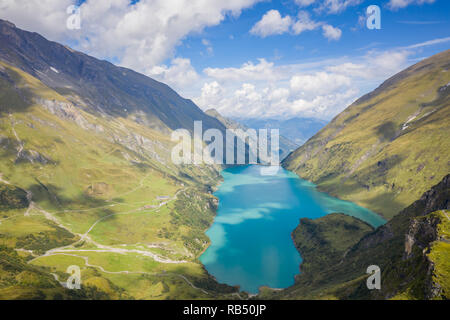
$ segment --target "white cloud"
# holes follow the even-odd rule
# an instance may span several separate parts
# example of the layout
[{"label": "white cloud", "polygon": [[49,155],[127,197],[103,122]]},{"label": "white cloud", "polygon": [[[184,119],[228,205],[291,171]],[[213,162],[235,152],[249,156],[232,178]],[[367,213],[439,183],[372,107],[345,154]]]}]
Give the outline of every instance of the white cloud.
[{"label": "white cloud", "polygon": [[244,64],[239,68],[207,68],[203,71],[208,76],[218,80],[231,81],[248,81],[265,80],[269,79],[276,80],[279,78],[278,72],[274,68],[274,63],[268,61],[264,59],[259,59],[257,65],[250,61]]},{"label": "white cloud", "polygon": [[279,12],[275,10],[269,10],[262,18],[262,19],[255,24],[249,32],[253,34],[264,38],[271,35],[279,35],[285,33],[290,33],[296,35],[298,35],[305,31],[312,31],[322,26],[323,30],[323,35],[330,40],[339,40],[342,34],[341,30],[325,23],[312,20],[308,12],[306,11],[300,11],[295,19],[289,16],[282,18]]},{"label": "white cloud", "polygon": [[198,104],[204,109],[213,108],[217,109],[220,113],[227,116],[244,117],[283,117],[287,118],[300,115],[310,117],[327,118],[339,112],[356,99],[359,92],[357,88],[353,88],[345,86],[339,89],[331,90],[322,94],[314,94],[306,95],[294,93],[289,87],[265,86],[260,86],[250,83],[242,83],[241,86],[235,89],[222,87],[216,82],[205,84],[202,91],[202,96],[194,100]]},{"label": "white cloud", "polygon": [[264,14],[260,21],[255,24],[250,31],[251,34],[257,35],[263,37],[263,38],[272,35],[277,35],[282,34],[288,32],[291,26],[292,22],[292,18],[289,16],[282,17],[278,10],[271,10]]},{"label": "white cloud", "polygon": [[[182,57],[173,58],[175,48],[191,33],[200,33],[206,27],[219,24],[228,15],[238,16],[240,11],[254,4],[258,0],[175,0],[178,2],[163,0],[143,0],[132,6],[129,0],[89,0],[82,5],[82,29],[78,31],[66,30],[67,8],[73,1],[69,0],[0,0],[0,18],[10,20],[20,27],[41,33],[53,40],[76,43],[75,48],[101,58],[113,58],[121,64],[130,67],[171,85],[183,93],[189,92],[189,96],[204,109],[213,107],[226,116],[284,117],[307,116],[329,119],[341,111],[363,93],[373,89],[379,83],[408,65],[408,57],[415,48],[447,42],[449,38],[437,39],[395,50],[382,52],[372,51],[363,56],[298,64],[278,65],[266,59],[246,62],[239,67],[219,68],[207,68],[199,75],[192,66],[190,60]],[[273,32],[299,34],[303,31],[321,29],[327,38],[336,40],[341,37],[342,31],[323,22],[315,21],[305,12],[300,12],[297,17],[281,16],[277,10],[267,22],[273,25],[275,29],[263,29],[263,22],[258,28],[258,35],[266,36]],[[360,1],[354,0],[325,0],[319,1],[295,0],[299,6],[309,5],[331,13],[336,13]],[[203,39],[202,43],[208,51],[213,46],[208,39]],[[424,0],[411,1],[407,4],[433,2]],[[169,59],[170,63],[162,64]]]},{"label": "white cloud", "polygon": [[216,81],[204,84],[201,90],[201,96],[197,100],[198,104],[203,106],[205,110],[212,108],[219,109],[222,104],[222,102],[224,91],[223,87]]},{"label": "white cloud", "polygon": [[388,7],[393,10],[401,9],[413,4],[415,5],[430,4],[434,3],[436,1],[434,0],[390,0],[388,4]]},{"label": "white cloud", "polygon": [[291,78],[290,83],[290,88],[293,93],[300,93],[303,95],[322,95],[331,92],[333,92],[343,87],[351,87],[351,81],[349,77],[343,75],[321,71],[311,75],[310,74],[304,75],[296,75]]},{"label": "white cloud", "polygon": [[202,31],[206,27],[218,25],[228,15],[238,16],[242,10],[251,6],[260,0],[230,0],[226,1],[216,0],[179,0],[175,1],[159,0],[142,0],[133,5],[127,0],[88,0],[81,5],[81,30],[74,31],[66,29],[67,8],[74,0],[1,0],[2,8],[0,12],[0,18],[10,20],[19,27],[38,32],[53,40],[76,43],[75,48],[97,57],[113,59],[122,65],[147,74],[153,67],[160,64],[173,55],[175,47],[189,34]]},{"label": "white cloud", "polygon": [[322,24],[319,22],[312,21],[309,15],[306,11],[300,11],[298,15],[298,18],[296,22],[292,25],[292,29],[293,33],[297,35],[303,32],[304,31],[310,31],[316,29]]},{"label": "white cloud", "polygon": [[295,3],[301,7],[305,7],[310,5],[314,3],[317,0],[295,0]]},{"label": "white cloud", "polygon": [[290,109],[295,114],[301,114],[308,117],[317,117],[322,118],[326,115],[334,115],[345,109],[349,105],[354,102],[356,98],[359,93],[358,89],[354,88],[350,88],[346,90],[341,92],[335,92],[325,95],[317,95],[312,99],[308,100],[302,99],[298,99],[292,102]]},{"label": "white cloud", "polygon": [[318,6],[318,11],[326,11],[331,14],[336,14],[341,12],[348,8],[346,7],[359,5],[363,0],[323,0],[319,7]]},{"label": "white cloud", "polygon": [[450,41],[450,37],[445,37],[447,38],[441,38],[435,39],[412,45],[406,47],[406,49],[412,49],[429,46],[442,43],[445,43]]},{"label": "white cloud", "polygon": [[156,79],[172,86],[177,90],[182,91],[185,87],[190,85],[193,82],[198,80],[199,78],[198,74],[192,66],[190,60],[185,58],[176,58],[171,61],[171,65],[169,67],[165,65],[156,66],[148,70],[148,75]]},{"label": "white cloud", "polygon": [[316,63],[295,64],[278,66],[264,59],[260,59],[257,63],[247,62],[239,68],[209,68],[204,70],[205,82],[200,96],[193,100],[202,108],[207,109],[213,107],[225,116],[244,117],[278,117],[287,118],[297,116],[315,117],[325,119],[330,119],[344,109],[364,93],[372,90],[383,81],[408,66],[408,58],[413,52],[403,49],[382,52],[370,51],[361,57],[344,58],[333,60],[322,60]]},{"label": "white cloud", "polygon": [[322,26],[323,34],[327,39],[332,40],[339,40],[342,34],[342,32],[339,28],[331,26],[332,25],[324,25]]},{"label": "white cloud", "polygon": [[[216,69],[212,72],[204,72],[210,77],[216,80],[204,83],[200,97],[193,100],[204,109],[214,108],[226,116],[249,117],[290,117],[298,115],[311,116],[322,118],[327,118],[339,111],[357,97],[358,90],[354,88],[351,78],[344,75],[326,71],[316,72],[303,72],[299,71],[303,66],[294,65],[277,67],[273,64],[261,59],[259,64],[247,63],[240,68]],[[254,68],[264,69],[268,73],[272,73],[277,75],[276,79],[268,77],[261,77],[257,72],[253,73]],[[253,72],[248,72],[249,65]]]},{"label": "white cloud", "polygon": [[369,51],[360,62],[348,62],[327,67],[326,70],[330,72],[344,75],[349,77],[375,81],[384,80],[405,68],[408,64],[408,58],[411,54],[411,51],[401,50],[392,50],[383,52]]},{"label": "white cloud", "polygon": [[212,45],[210,41],[206,39],[202,39],[202,43],[206,48],[206,53],[207,51],[208,55],[212,55],[214,50],[213,49]]},{"label": "white cloud", "polygon": [[38,32],[56,40],[61,40],[69,32],[66,28],[66,20],[68,16],[65,9],[74,2],[70,0],[44,0],[40,1],[20,0],[0,0],[0,18],[11,22],[22,28]]}]

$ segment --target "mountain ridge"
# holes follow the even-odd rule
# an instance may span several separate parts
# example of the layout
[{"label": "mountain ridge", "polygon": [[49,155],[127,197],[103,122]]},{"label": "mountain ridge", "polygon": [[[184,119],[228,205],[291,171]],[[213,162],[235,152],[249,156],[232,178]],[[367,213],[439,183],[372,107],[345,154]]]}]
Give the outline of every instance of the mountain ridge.
[{"label": "mountain ridge", "polygon": [[263,119],[241,118],[232,118],[235,120],[246,125],[246,126],[254,128],[280,129],[280,134],[284,136],[291,141],[300,146],[308,140],[313,135],[328,123],[328,121],[312,118],[305,118],[296,117],[284,120],[276,119]]},{"label": "mountain ridge", "polygon": [[131,115],[140,121],[153,128],[167,133],[167,129],[173,130],[183,128],[193,131],[193,120],[202,120],[204,128],[225,129],[219,121],[203,113],[191,100],[182,98],[168,86],[151,78],[124,67],[118,67],[107,61],[97,59],[69,48],[56,42],[50,41],[38,34],[19,29],[13,24],[0,19],[0,59],[16,66],[39,79],[45,84],[56,91],[66,96],[72,103],[79,105],[92,112],[105,113],[109,115],[126,117]]}]

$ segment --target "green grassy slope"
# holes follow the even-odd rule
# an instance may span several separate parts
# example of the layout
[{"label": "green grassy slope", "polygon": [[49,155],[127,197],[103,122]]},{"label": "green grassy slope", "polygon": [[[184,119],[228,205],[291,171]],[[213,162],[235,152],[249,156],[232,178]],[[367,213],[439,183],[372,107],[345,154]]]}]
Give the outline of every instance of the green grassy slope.
[{"label": "green grassy slope", "polygon": [[334,299],[340,297],[327,291],[329,285],[327,282],[328,270],[335,265],[339,264],[348,250],[353,246],[358,243],[361,238],[373,231],[372,227],[366,223],[356,218],[340,213],[333,213],[317,219],[312,219],[306,218],[302,219],[298,227],[293,231],[292,236],[295,246],[299,251],[303,260],[300,266],[300,273],[296,278],[296,284],[293,286],[284,290],[276,292],[266,288],[262,291],[261,298],[325,299]]},{"label": "green grassy slope", "polygon": [[[77,265],[81,268],[83,286],[97,289],[109,298],[167,299],[232,297],[235,288],[219,285],[208,275],[198,260],[199,254],[209,245],[209,240],[204,234],[215,214],[215,199],[210,192],[220,178],[217,168],[210,166],[175,166],[169,158],[173,144],[168,137],[138,122],[132,117],[111,116],[89,113],[74,105],[63,96],[45,85],[41,81],[19,69],[0,61],[0,244],[14,250],[27,262],[27,266],[43,268],[40,272],[53,272],[62,282],[69,276],[65,273],[69,265]],[[0,270],[0,287],[6,293],[3,298],[23,297],[19,286],[3,277],[4,272]],[[32,289],[41,290],[39,280]],[[51,297],[52,293],[36,297]],[[90,298],[102,298],[91,294]],[[19,267],[14,274],[21,272]]]},{"label": "green grassy slope", "polygon": [[400,210],[419,198],[421,194],[441,180],[450,170],[450,89],[450,49],[421,62],[392,77],[371,93],[361,98],[336,117],[323,129],[288,157],[283,164],[286,168],[295,172],[300,176],[316,183],[320,189],[340,198],[350,200],[381,214],[389,219]]},{"label": "green grassy slope", "polygon": [[[365,235],[374,230],[371,226],[360,220],[344,214],[334,213],[318,219],[313,220],[306,218],[302,219],[299,225],[293,232],[293,239],[296,246],[304,259],[304,261],[301,266],[301,272],[311,274],[337,260],[341,259],[344,254],[350,247],[354,245]],[[321,254],[316,254],[318,250]]]}]

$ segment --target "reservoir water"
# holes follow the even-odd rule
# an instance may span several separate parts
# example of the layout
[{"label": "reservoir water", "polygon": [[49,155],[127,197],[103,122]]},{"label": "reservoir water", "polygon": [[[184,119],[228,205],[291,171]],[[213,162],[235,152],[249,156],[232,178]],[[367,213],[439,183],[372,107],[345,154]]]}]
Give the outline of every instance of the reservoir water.
[{"label": "reservoir water", "polygon": [[337,199],[316,190],[315,185],[299,178],[296,174],[280,168],[276,175],[261,175],[261,166],[249,165],[230,168],[222,171],[223,181],[215,195],[219,200],[218,212],[213,224],[206,234],[211,238],[211,244],[199,259],[208,271],[218,282],[230,285],[239,285],[241,289],[250,293],[257,293],[260,286],[267,286],[273,288],[284,288],[293,284],[295,275],[299,273],[301,258],[291,238],[291,233],[298,224],[300,218],[318,218],[333,212],[341,212],[358,218],[376,227],[387,222],[374,212],[350,202]]}]

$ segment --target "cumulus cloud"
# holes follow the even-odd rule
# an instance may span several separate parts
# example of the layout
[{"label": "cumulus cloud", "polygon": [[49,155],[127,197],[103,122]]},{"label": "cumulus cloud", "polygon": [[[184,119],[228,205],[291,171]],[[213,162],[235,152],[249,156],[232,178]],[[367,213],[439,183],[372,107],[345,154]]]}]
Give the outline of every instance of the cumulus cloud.
[{"label": "cumulus cloud", "polygon": [[292,29],[293,33],[297,35],[303,32],[304,31],[310,31],[315,29],[319,27],[322,23],[314,21],[310,18],[310,15],[306,12],[301,10],[298,14],[298,18],[296,22],[292,25]]},{"label": "cumulus cloud", "polygon": [[199,76],[193,67],[192,67],[190,59],[182,58],[176,58],[171,61],[171,66],[162,65],[153,67],[154,68],[149,69],[148,74],[152,77],[158,80],[170,85],[176,89],[181,90],[185,87],[190,85],[193,82],[198,80]]},{"label": "cumulus cloud", "polygon": [[216,81],[211,82],[207,83],[205,82],[201,90],[201,96],[196,100],[199,105],[205,106],[205,109],[209,109],[212,108],[216,109],[220,109],[222,103],[224,91],[223,87]]},{"label": "cumulus cloud", "polygon": [[20,0],[0,0],[0,18],[14,23],[22,28],[38,32],[55,40],[59,40],[63,39],[65,35],[68,35],[68,31],[66,27],[66,20],[68,16],[66,12],[67,8],[74,2],[70,0],[44,0],[40,1]]},{"label": "cumulus cloud", "polygon": [[345,58],[338,60],[321,61],[320,63],[312,63],[285,65],[278,66],[264,59],[260,59],[257,63],[247,62],[239,68],[206,68],[204,73],[208,80],[203,86],[200,96],[193,100],[204,109],[215,108],[225,116],[244,117],[282,117],[287,118],[297,116],[315,117],[325,119],[330,119],[344,109],[364,93],[376,87],[379,83],[405,68],[408,64],[408,57],[412,52],[404,49],[398,49],[384,52],[370,51],[359,57]]},{"label": "cumulus cloud", "polygon": [[67,7],[75,2],[70,0],[2,0],[1,18],[9,20],[23,28],[38,32],[51,39],[68,43],[73,43],[75,48],[101,58],[112,59],[122,65],[144,73],[149,74],[153,67],[173,56],[175,47],[189,34],[202,31],[206,27],[218,25],[228,15],[238,16],[242,10],[251,6],[260,0],[230,0],[226,1],[216,0],[207,1],[201,0],[179,0],[175,3],[171,1],[161,0],[143,0],[131,5],[129,0],[88,0],[81,5],[81,29],[76,31],[66,29]]},{"label": "cumulus cloud", "polygon": [[271,10],[264,14],[260,21],[255,24],[250,31],[251,34],[257,35],[263,37],[263,38],[272,35],[277,35],[282,34],[288,32],[292,24],[292,18],[289,16],[282,17],[278,10]]},{"label": "cumulus cloud", "polygon": [[[288,86],[284,87],[278,84],[263,86],[250,83],[242,83],[240,87],[234,89],[221,87],[217,82],[205,84],[203,88],[201,97],[194,100],[205,109],[214,108],[226,116],[247,117],[285,117],[302,116],[322,118],[328,118],[339,112],[357,98],[358,89],[343,85],[341,89],[336,88],[332,90],[321,90],[321,94],[314,92],[314,88],[310,87],[292,89]],[[293,78],[292,82],[297,81]]]},{"label": "cumulus cloud", "polygon": [[349,77],[343,75],[321,71],[311,75],[296,75],[291,78],[290,83],[291,92],[295,93],[299,92],[303,95],[309,96],[312,95],[321,95],[325,94],[329,92],[333,92],[343,87],[351,87],[351,81]]},{"label": "cumulus cloud", "polygon": [[339,40],[342,34],[342,32],[339,28],[331,26],[332,25],[324,25],[322,26],[323,34],[327,39],[332,40]]},{"label": "cumulus cloud", "polygon": [[[326,118],[333,115],[354,100],[358,91],[353,85],[351,78],[344,75],[326,71],[307,73],[286,73],[280,68],[271,65],[271,70],[279,73],[277,82],[269,80],[263,81],[258,77],[246,77],[236,87],[236,81],[220,83],[224,78],[217,79],[211,82],[205,83],[201,92],[201,96],[193,100],[204,109],[215,108],[224,115],[242,117],[290,117],[298,115]],[[243,74],[233,69],[234,75]],[[291,66],[294,71],[297,66]]]},{"label": "cumulus cloud", "polygon": [[[193,97],[195,102],[204,109],[213,107],[226,116],[274,117],[310,116],[329,119],[341,111],[362,94],[405,67],[411,50],[424,46],[444,42],[449,39],[438,39],[397,50],[382,52],[372,51],[361,57],[343,58],[339,61],[324,61],[305,64],[278,65],[266,59],[246,62],[239,67],[229,68],[206,68],[199,75],[193,67],[190,60],[182,57],[173,58],[175,49],[189,34],[201,32],[204,28],[219,24],[228,15],[238,16],[242,10],[251,6],[259,0],[177,0],[177,5],[166,0],[142,0],[130,6],[130,0],[88,0],[81,5],[81,30],[70,30],[66,28],[67,8],[74,0],[0,0],[0,18],[12,21],[20,27],[41,33],[51,39],[73,44],[74,48],[101,58],[108,58],[167,83],[183,93],[191,89],[189,97]],[[338,40],[342,34],[341,30],[323,22],[313,20],[307,13],[302,11],[296,16],[283,16],[277,11],[268,12],[253,31],[260,36],[269,36],[271,32],[299,34],[309,30],[321,30],[329,40]],[[331,13],[337,13],[358,2],[354,0],[295,0],[298,6],[310,6]],[[202,43],[212,54],[212,45],[208,39],[203,39]],[[409,4],[431,2],[431,0],[404,0]],[[403,2],[391,0],[392,5],[400,7]],[[272,30],[266,27],[271,24]]]},{"label": "cumulus cloud", "polygon": [[265,80],[270,79],[275,80],[279,79],[280,76],[277,70],[275,70],[273,62],[269,62],[265,59],[258,59],[258,63],[254,64],[254,63],[250,61],[244,64],[239,68],[208,68],[204,69],[204,73],[210,77],[218,80],[241,81],[246,81]]},{"label": "cumulus cloud", "polygon": [[310,14],[306,11],[300,11],[296,18],[288,16],[282,17],[280,13],[276,10],[269,10],[262,18],[262,19],[255,24],[250,31],[250,33],[264,38],[268,36],[289,33],[296,35],[298,35],[305,31],[311,31],[323,26],[323,35],[330,40],[337,40],[341,37],[342,31],[339,29],[318,21],[311,20]]},{"label": "cumulus cloud", "polygon": [[413,4],[418,5],[427,4],[431,4],[435,2],[435,0],[390,0],[387,6],[391,9],[394,10],[401,9]]}]

